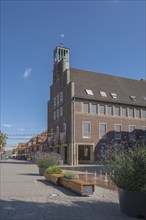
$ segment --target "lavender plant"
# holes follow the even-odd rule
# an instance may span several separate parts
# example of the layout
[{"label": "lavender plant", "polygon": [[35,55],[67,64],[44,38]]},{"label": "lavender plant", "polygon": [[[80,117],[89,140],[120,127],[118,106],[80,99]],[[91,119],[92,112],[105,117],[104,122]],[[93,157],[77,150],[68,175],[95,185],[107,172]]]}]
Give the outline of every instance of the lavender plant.
[{"label": "lavender plant", "polygon": [[60,160],[61,160],[60,154],[53,152],[48,153],[44,152],[37,152],[35,155],[35,159],[34,157],[35,162],[38,167],[47,168],[51,166],[55,166],[60,164]]},{"label": "lavender plant", "polygon": [[115,144],[108,146],[101,158],[102,164],[104,164],[106,168],[110,170],[111,174],[110,176],[115,185],[116,185],[120,188],[122,188],[137,191],[142,191],[146,192],[146,147],[135,142],[129,146],[129,144],[128,143],[124,144]]}]

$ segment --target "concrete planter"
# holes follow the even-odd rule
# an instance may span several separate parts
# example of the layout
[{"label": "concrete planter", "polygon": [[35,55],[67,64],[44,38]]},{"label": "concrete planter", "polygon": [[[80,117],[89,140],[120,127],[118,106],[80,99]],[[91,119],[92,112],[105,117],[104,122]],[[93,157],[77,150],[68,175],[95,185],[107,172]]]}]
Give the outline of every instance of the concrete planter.
[{"label": "concrete planter", "polygon": [[95,184],[91,182],[87,182],[83,180],[79,179],[68,179],[64,177],[61,177],[60,179],[61,185],[62,185],[67,188],[68,188],[77,193],[83,196],[87,196],[92,195],[95,190]]},{"label": "concrete planter", "polygon": [[145,217],[146,220],[146,193],[144,192],[132,191],[120,188],[118,190],[119,198],[119,200],[121,212],[122,212],[127,215],[133,217],[138,218]]},{"label": "concrete planter", "polygon": [[39,167],[39,174],[42,176],[44,176],[45,171],[46,173],[46,168],[42,167]]}]

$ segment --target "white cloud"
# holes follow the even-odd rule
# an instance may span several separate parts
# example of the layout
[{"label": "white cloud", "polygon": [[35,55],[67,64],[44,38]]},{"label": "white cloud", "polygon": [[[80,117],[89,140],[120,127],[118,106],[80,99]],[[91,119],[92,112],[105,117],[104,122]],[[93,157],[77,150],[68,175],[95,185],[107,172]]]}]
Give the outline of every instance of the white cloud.
[{"label": "white cloud", "polygon": [[10,124],[3,124],[3,127],[10,128],[13,126]]},{"label": "white cloud", "polygon": [[32,70],[31,68],[26,68],[25,73],[24,71],[23,77],[24,79],[28,79],[30,77]]}]

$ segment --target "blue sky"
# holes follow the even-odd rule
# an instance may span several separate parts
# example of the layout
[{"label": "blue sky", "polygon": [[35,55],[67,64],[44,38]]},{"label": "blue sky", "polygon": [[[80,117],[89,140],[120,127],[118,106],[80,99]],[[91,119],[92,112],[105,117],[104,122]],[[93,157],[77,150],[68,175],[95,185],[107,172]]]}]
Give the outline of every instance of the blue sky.
[{"label": "blue sky", "polygon": [[[37,134],[47,129],[47,102],[50,96],[50,86],[52,83],[53,57],[53,49],[62,42],[64,46],[70,48],[70,66],[76,68],[137,79],[145,78],[145,20],[145,0],[134,1],[130,0],[86,1],[13,1],[2,0],[1,3],[1,99],[1,131],[8,134]],[[8,139],[6,143],[12,144],[28,140],[16,140]],[[61,34],[64,34],[64,39],[61,38]]]}]

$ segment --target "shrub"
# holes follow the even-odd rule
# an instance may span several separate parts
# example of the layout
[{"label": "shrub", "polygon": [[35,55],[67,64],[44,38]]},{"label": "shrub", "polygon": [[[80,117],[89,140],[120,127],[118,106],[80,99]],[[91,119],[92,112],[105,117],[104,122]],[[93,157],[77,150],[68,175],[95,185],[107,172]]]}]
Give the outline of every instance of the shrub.
[{"label": "shrub", "polygon": [[69,171],[67,172],[65,172],[64,177],[68,179],[77,179],[77,174],[75,172]]},{"label": "shrub", "polygon": [[52,166],[48,168],[47,171],[48,174],[62,174],[63,172],[63,171],[60,167],[54,166]]},{"label": "shrub", "polygon": [[116,185],[120,188],[122,188],[137,191],[142,191],[146,192],[146,147],[142,146],[136,146],[135,144],[134,148],[126,148],[125,150],[125,146],[121,146],[117,145],[118,146],[113,146],[105,152],[104,160],[104,164],[112,171],[111,178]]},{"label": "shrub", "polygon": [[47,153],[41,152],[37,152],[34,159],[37,166],[43,168],[49,168],[47,167],[59,165],[60,157],[60,155],[54,152]]}]

